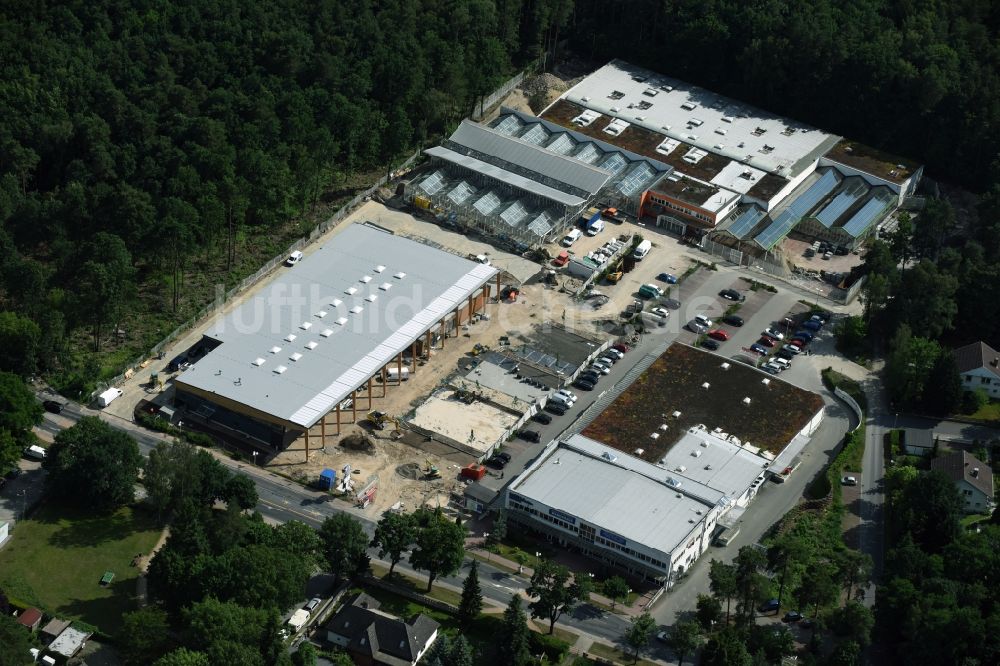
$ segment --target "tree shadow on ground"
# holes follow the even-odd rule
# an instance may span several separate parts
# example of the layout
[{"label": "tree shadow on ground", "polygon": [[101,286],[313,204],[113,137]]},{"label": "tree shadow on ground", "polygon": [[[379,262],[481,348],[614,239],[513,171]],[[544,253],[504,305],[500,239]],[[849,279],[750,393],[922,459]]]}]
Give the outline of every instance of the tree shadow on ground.
[{"label": "tree shadow on ground", "polygon": [[[110,585],[105,587],[111,591],[111,595],[93,599],[72,601],[54,609],[57,613],[68,618],[78,618],[84,622],[96,626],[105,634],[114,635],[122,628],[122,614],[137,609],[135,596],[136,588],[135,578],[122,579],[117,577]],[[100,574],[94,577],[93,586],[100,586]]]},{"label": "tree shadow on ground", "polygon": [[138,509],[131,513],[123,511],[107,514],[98,514],[68,507],[60,507],[59,511],[47,512],[43,522],[69,521],[66,525],[56,530],[49,538],[50,544],[56,547],[63,548],[95,546],[110,541],[119,540],[137,531],[156,528],[154,517]]}]

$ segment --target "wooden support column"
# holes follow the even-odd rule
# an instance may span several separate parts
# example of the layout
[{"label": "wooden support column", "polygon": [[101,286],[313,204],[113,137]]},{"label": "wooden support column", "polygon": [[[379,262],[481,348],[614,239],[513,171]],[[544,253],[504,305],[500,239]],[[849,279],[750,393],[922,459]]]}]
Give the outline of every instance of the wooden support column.
[{"label": "wooden support column", "polygon": [[402,353],[400,352],[397,356],[397,385],[401,386],[402,380]]},{"label": "wooden support column", "polygon": [[336,421],[337,435],[340,436],[341,414],[341,407],[339,402],[336,408]]},{"label": "wooden support column", "polygon": [[500,273],[498,273],[496,277],[496,286],[498,297],[499,299],[499,296],[502,290],[501,287],[501,282]]},{"label": "wooden support column", "polygon": [[472,318],[474,306],[474,299],[471,295],[468,297],[467,314],[467,321],[470,325],[472,322]]},{"label": "wooden support column", "polygon": [[373,377],[368,380],[367,396],[368,400],[368,409],[371,410],[372,408],[372,384],[374,379]]},{"label": "wooden support column", "polygon": [[383,366],[381,370],[382,389],[382,393],[381,397],[384,398],[386,395],[386,387],[387,377],[386,366]]},{"label": "wooden support column", "polygon": [[430,358],[430,352],[432,340],[432,334],[429,328],[426,334],[426,339],[424,347],[424,353],[427,357],[428,362]]},{"label": "wooden support column", "polygon": [[305,433],[305,458],[308,463],[309,457],[309,428],[306,428]]},{"label": "wooden support column", "polygon": [[356,412],[357,404],[357,389],[352,391],[352,423],[357,423],[357,416]]},{"label": "wooden support column", "polygon": [[321,435],[324,448],[326,444],[326,419],[327,415],[325,412],[321,420]]},{"label": "wooden support column", "polygon": [[416,340],[411,345],[411,373],[415,374],[416,368]]},{"label": "wooden support column", "polygon": [[440,335],[441,341],[441,349],[444,349],[445,343],[445,323],[444,319],[442,319],[441,324],[441,331]]}]

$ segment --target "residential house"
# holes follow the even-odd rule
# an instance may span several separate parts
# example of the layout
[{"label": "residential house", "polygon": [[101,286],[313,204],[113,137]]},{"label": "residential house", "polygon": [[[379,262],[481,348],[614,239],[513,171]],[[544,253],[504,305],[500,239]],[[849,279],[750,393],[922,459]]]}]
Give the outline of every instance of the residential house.
[{"label": "residential house", "polygon": [[960,375],[963,389],[971,391],[981,389],[991,398],[1000,399],[1000,353],[981,341],[955,349],[954,354]]},{"label": "residential house", "polygon": [[25,610],[17,617],[17,622],[28,629],[32,632],[36,631],[41,623],[43,615],[39,609],[31,607]]},{"label": "residential house", "polygon": [[440,624],[425,615],[418,615],[410,621],[404,621],[380,610],[379,601],[361,592],[348,604],[343,607],[325,626],[327,641],[344,648],[359,666],[415,666],[437,638]]},{"label": "residential house", "polygon": [[71,623],[69,621],[56,618],[52,618],[41,630],[40,635],[44,644],[48,644],[55,640],[59,635],[69,627]]},{"label": "residential house", "polygon": [[58,637],[49,644],[48,651],[56,654],[68,660],[74,658],[86,645],[86,641],[90,638],[91,633],[79,630],[71,626],[60,633]]},{"label": "residential house", "polygon": [[964,451],[957,451],[932,460],[930,469],[939,471],[943,473],[954,482],[960,493],[964,502],[964,509],[966,513],[975,514],[987,513],[993,510],[994,504],[994,494],[992,470],[989,466],[974,456]]}]

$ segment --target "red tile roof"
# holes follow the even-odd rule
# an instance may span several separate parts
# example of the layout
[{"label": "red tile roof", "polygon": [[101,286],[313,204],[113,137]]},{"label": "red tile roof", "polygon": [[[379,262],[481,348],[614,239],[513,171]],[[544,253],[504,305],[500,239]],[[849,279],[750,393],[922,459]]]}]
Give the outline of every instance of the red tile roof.
[{"label": "red tile roof", "polygon": [[19,615],[17,619],[18,623],[26,627],[35,628],[42,618],[42,612],[36,608],[28,608]]}]

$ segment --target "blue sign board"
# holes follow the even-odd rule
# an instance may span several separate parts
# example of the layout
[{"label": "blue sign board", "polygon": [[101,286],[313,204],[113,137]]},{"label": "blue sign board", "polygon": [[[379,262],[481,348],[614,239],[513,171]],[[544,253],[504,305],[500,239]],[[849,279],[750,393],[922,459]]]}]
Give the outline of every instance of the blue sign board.
[{"label": "blue sign board", "polygon": [[627,540],[623,537],[607,530],[601,529],[599,532],[600,536],[608,540],[619,544],[623,546],[627,545]]},{"label": "blue sign board", "polygon": [[554,517],[569,523],[572,524],[576,524],[576,518],[571,515],[556,509],[549,509],[549,514]]},{"label": "blue sign board", "polygon": [[510,500],[514,501],[528,505],[532,505],[532,502],[526,498],[516,493],[510,492],[509,495]]}]

